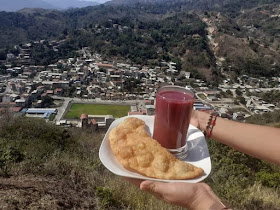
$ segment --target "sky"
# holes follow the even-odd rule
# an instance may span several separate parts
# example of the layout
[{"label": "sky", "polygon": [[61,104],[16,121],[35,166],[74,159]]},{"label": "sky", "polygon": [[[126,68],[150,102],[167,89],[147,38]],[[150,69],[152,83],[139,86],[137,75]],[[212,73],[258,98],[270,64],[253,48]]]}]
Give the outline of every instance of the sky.
[{"label": "sky", "polygon": [[[84,0],[85,1],[89,1],[101,3],[104,3],[110,0]],[[82,1],[84,1],[82,0],[80,0]]]},{"label": "sky", "polygon": [[84,1],[91,2],[96,2],[101,4],[106,2],[110,0],[0,0],[0,11],[17,11],[24,8],[34,8],[55,9],[60,9],[77,8],[82,7],[89,6],[92,4],[82,2]]}]

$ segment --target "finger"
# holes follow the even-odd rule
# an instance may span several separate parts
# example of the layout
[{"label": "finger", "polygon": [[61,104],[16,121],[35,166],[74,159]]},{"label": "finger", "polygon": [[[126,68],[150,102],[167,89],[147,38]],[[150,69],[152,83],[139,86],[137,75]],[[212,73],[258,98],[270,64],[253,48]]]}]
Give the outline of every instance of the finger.
[{"label": "finger", "polygon": [[159,198],[163,198],[164,192],[165,194],[167,189],[168,191],[168,189],[166,185],[166,183],[157,182],[149,181],[145,181],[140,184],[140,189],[144,191],[148,192],[154,195]]},{"label": "finger", "polygon": [[132,184],[136,185],[136,186],[140,187],[140,184],[145,180],[137,179],[136,179],[125,177],[125,180],[131,183]]}]

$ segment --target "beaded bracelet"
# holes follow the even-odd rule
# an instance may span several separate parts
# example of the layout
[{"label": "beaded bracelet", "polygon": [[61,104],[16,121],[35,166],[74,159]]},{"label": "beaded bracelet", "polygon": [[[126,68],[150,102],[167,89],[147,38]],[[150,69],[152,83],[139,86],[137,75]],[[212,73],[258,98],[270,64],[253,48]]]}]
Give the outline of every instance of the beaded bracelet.
[{"label": "beaded bracelet", "polygon": [[204,134],[206,138],[210,138],[212,134],[213,129],[216,124],[217,114],[216,112],[211,112],[209,120],[207,124],[207,126],[204,132]]}]

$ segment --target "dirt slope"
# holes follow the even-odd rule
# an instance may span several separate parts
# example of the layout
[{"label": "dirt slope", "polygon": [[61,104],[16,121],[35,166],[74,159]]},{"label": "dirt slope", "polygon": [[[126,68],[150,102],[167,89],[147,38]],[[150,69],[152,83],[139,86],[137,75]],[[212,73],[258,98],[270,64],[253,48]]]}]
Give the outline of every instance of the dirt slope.
[{"label": "dirt slope", "polygon": [[96,208],[94,195],[93,195],[85,190],[76,190],[64,181],[56,179],[50,177],[46,177],[34,176],[29,175],[27,176],[23,176],[7,178],[0,178],[0,209],[7,209],[11,210],[16,209],[92,209]]}]

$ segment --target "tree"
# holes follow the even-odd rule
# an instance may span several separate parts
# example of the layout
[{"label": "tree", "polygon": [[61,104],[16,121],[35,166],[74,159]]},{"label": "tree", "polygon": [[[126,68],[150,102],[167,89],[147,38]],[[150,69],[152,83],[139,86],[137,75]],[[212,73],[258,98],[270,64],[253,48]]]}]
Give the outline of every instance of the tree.
[{"label": "tree", "polygon": [[235,91],[235,92],[237,96],[241,96],[242,94],[242,92],[238,87]]},{"label": "tree", "polygon": [[237,98],[240,103],[244,105],[246,104],[246,101],[244,97],[240,96]]},{"label": "tree", "polygon": [[5,174],[3,175],[8,176],[9,170],[9,165],[13,163],[17,163],[23,160],[24,158],[24,156],[17,148],[10,146],[6,147],[1,147],[0,150],[0,170]]},{"label": "tree", "polygon": [[6,60],[6,55],[7,55],[5,51],[4,50],[0,50],[0,60]]},{"label": "tree", "polygon": [[227,90],[226,93],[231,96],[233,95],[232,92],[233,91]]},{"label": "tree", "polygon": [[54,100],[53,99],[53,98],[47,95],[48,96],[43,97],[42,100],[42,107],[48,107],[52,105]]}]

